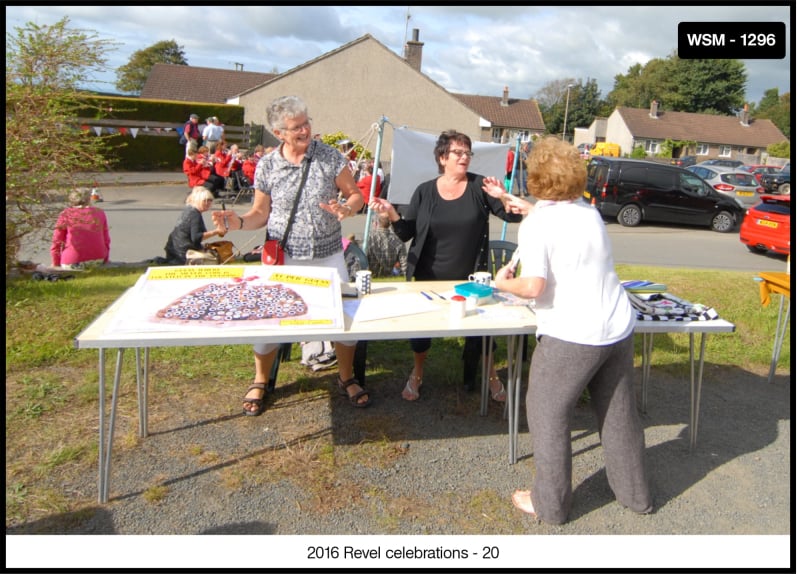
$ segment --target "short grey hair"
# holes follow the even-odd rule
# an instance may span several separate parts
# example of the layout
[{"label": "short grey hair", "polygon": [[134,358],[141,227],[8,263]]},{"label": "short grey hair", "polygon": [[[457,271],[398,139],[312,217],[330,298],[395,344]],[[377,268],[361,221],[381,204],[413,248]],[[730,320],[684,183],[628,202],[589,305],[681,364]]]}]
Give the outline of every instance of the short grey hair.
[{"label": "short grey hair", "polygon": [[306,104],[299,96],[282,96],[272,101],[267,110],[267,119],[271,129],[276,130],[285,128],[285,120],[308,114],[308,109]]},{"label": "short grey hair", "polygon": [[91,190],[88,188],[78,188],[71,190],[68,196],[68,201],[70,206],[76,207],[81,206],[89,206],[91,199]]}]

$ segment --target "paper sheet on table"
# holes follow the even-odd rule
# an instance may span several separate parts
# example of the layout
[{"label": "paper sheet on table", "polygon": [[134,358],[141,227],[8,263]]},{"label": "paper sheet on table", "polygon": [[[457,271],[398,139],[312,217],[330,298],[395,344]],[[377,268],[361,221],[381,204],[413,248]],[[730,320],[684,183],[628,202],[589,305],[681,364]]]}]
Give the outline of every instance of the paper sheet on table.
[{"label": "paper sheet on table", "polygon": [[343,302],[343,309],[355,322],[359,322],[424,313],[441,310],[445,305],[426,299],[421,293],[403,293],[376,297],[366,296],[357,300],[348,300]]}]

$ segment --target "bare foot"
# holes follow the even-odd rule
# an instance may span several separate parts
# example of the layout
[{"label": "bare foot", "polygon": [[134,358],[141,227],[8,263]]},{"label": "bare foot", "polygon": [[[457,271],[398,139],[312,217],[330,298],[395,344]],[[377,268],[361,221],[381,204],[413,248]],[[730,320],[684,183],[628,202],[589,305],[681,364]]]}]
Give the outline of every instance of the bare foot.
[{"label": "bare foot", "polygon": [[512,502],[515,507],[520,510],[535,517],[537,516],[532,502],[530,490],[516,490],[512,495]]}]

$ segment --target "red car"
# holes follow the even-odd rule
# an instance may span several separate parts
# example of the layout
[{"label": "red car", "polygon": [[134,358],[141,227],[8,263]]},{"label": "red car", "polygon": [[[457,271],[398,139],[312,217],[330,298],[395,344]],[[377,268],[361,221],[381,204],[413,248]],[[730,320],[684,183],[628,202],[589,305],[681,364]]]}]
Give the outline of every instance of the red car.
[{"label": "red car", "polygon": [[770,174],[779,172],[782,168],[778,166],[766,165],[747,165],[736,168],[751,173],[756,179],[760,183],[763,174],[768,173]]},{"label": "red car", "polygon": [[747,210],[740,227],[740,240],[752,253],[763,253],[769,251],[789,256],[790,250],[791,222],[791,196],[766,194],[761,196],[761,203],[755,205]]}]

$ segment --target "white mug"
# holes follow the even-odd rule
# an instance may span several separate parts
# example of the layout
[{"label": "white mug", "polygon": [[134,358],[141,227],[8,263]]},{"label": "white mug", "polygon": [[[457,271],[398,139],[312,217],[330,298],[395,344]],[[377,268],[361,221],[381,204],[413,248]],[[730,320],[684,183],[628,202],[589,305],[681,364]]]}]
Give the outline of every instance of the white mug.
[{"label": "white mug", "polygon": [[371,293],[371,276],[372,274],[370,270],[360,270],[356,272],[355,280],[355,284],[358,291],[359,296],[367,295]]},{"label": "white mug", "polygon": [[490,286],[492,277],[491,273],[487,272],[477,272],[468,276],[468,280],[486,286]]}]

